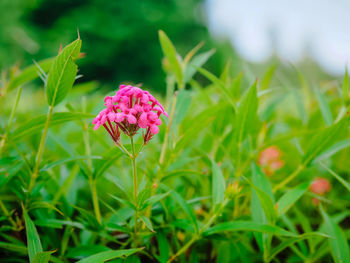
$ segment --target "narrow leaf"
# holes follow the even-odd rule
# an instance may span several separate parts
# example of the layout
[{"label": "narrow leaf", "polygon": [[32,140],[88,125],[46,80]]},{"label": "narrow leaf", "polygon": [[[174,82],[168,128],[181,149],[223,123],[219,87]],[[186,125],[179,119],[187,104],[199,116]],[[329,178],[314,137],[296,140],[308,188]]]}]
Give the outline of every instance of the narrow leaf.
[{"label": "narrow leaf", "polygon": [[309,183],[304,183],[291,190],[290,190],[283,195],[279,200],[277,203],[278,207],[278,215],[280,216],[286,213],[301,197],[307,190],[309,186]]},{"label": "narrow leaf", "polygon": [[178,84],[182,84],[183,80],[182,68],[179,61],[178,60],[176,50],[173,44],[167,36],[161,29],[159,32],[159,38],[162,50],[165,56],[168,60],[170,64],[170,66],[173,72],[176,77]]},{"label": "narrow leaf", "polygon": [[337,123],[330,126],[314,135],[314,136],[311,140],[306,150],[306,152],[303,158],[303,161],[304,165],[307,165],[312,161],[321,153],[324,151],[333,144],[339,139],[341,134],[346,130],[348,123],[348,117],[345,117]]},{"label": "narrow leaf", "polygon": [[297,235],[293,233],[276,226],[263,224],[257,222],[245,221],[236,221],[232,222],[229,222],[221,223],[206,230],[203,234],[205,236],[226,232],[245,231],[260,232],[265,233],[276,234],[274,235],[285,236],[296,237]]},{"label": "narrow leaf", "polygon": [[40,239],[37,231],[34,224],[30,218],[26,211],[24,211],[25,224],[26,228],[27,243],[28,251],[29,258],[30,262],[34,262],[34,258],[36,254],[41,252],[43,251]]},{"label": "narrow leaf", "polygon": [[[25,83],[33,80],[37,78],[38,77],[37,70],[37,66],[35,65],[30,65],[22,70],[22,71],[15,76],[10,79],[8,88],[10,92],[10,90],[12,90]],[[48,72],[51,67],[53,62],[55,58],[50,58],[38,62],[38,65],[46,72]]]},{"label": "narrow leaf", "polygon": [[324,210],[322,206],[320,206],[320,210],[323,217],[327,233],[330,237],[329,241],[333,258],[335,262],[343,263],[348,262],[350,262],[349,249],[349,247],[344,233],[340,227],[335,223],[333,221]]},{"label": "narrow leaf", "polygon": [[212,162],[212,196],[214,208],[217,205],[222,203],[224,199],[224,195],[226,187],[225,184],[225,180],[221,170],[219,166],[213,161]]},{"label": "narrow leaf", "polygon": [[314,89],[315,95],[316,93],[316,98],[318,102],[321,112],[323,118],[326,125],[329,126],[333,123],[333,119],[331,111],[325,96],[320,92],[319,88],[315,87]]},{"label": "narrow leaf", "polygon": [[234,134],[236,142],[239,144],[247,137],[247,135],[253,131],[258,120],[257,115],[258,103],[257,90],[256,81],[249,89],[242,98],[238,107],[235,121],[235,132]]}]

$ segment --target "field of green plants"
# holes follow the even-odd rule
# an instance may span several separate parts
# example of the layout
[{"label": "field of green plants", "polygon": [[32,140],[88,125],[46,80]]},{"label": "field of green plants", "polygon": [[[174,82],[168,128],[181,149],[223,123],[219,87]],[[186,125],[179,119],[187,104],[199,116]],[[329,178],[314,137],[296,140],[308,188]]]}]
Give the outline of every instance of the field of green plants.
[{"label": "field of green plants", "polygon": [[265,73],[258,75],[248,69],[233,77],[229,60],[218,76],[205,69],[205,63],[216,54],[214,50],[204,51],[201,42],[186,54],[179,54],[169,38],[163,31],[159,31],[159,46],[164,56],[162,63],[166,76],[161,94],[145,91],[139,82],[115,83],[115,91],[105,93],[92,82],[74,82],[79,78],[84,78],[84,72],[78,70],[80,60],[84,59],[84,40],[79,37],[70,44],[57,49],[58,55],[24,68],[15,67],[1,76],[0,103],[0,262],[53,262],[221,262],[350,262],[349,248],[350,228],[350,192],[349,79],[346,71],[344,78],[313,83],[296,67],[285,75],[278,63],[265,69]]}]

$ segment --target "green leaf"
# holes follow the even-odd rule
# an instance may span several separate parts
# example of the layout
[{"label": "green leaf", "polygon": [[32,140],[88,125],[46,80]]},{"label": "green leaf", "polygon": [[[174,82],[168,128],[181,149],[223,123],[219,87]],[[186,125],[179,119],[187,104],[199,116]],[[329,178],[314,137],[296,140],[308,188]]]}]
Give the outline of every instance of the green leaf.
[{"label": "green leaf", "polygon": [[334,177],[350,192],[350,184],[349,182],[345,180],[340,176],[332,170],[326,166],[322,163],[320,161],[321,166],[322,166]]},{"label": "green leaf", "polygon": [[276,65],[275,64],[268,68],[268,69],[265,73],[263,77],[262,78],[260,87],[260,91],[267,90],[269,87],[275,71],[276,67]]},{"label": "green leaf", "polygon": [[141,210],[149,206],[151,206],[156,203],[163,199],[169,195],[171,191],[169,191],[169,192],[161,194],[159,194],[152,196],[144,201],[143,205],[140,207],[140,211]]},{"label": "green leaf", "polygon": [[257,87],[257,83],[255,82],[244,95],[241,100],[238,108],[235,120],[235,130],[234,134],[235,140],[239,145],[247,136],[247,135],[253,131],[258,120],[257,113],[258,106]]},{"label": "green leaf", "polygon": [[79,57],[82,42],[79,38],[64,48],[54,61],[49,72],[46,85],[46,92],[48,104],[51,106],[55,106],[63,100],[66,96],[73,85],[77,72],[77,65],[73,62]]},{"label": "green leaf", "polygon": [[292,246],[295,243],[302,241],[302,240],[307,239],[314,238],[319,236],[324,237],[329,237],[321,233],[316,232],[312,232],[310,233],[306,233],[301,235],[297,237],[289,238],[286,240],[285,240],[272,250],[268,260],[266,261],[268,262],[272,261],[277,255],[285,249]]},{"label": "green leaf", "polygon": [[186,83],[191,80],[194,74],[196,73],[197,69],[198,68],[202,67],[215,52],[215,49],[213,49],[206,52],[196,55],[190,62],[186,67],[184,73],[184,83]]},{"label": "green leaf", "polygon": [[[42,115],[38,117],[37,117],[25,122],[18,127],[9,137],[12,141],[15,141],[24,137],[32,134],[36,132],[40,132],[44,128],[47,116],[46,115]],[[62,112],[58,112],[60,113],[54,113],[50,122],[50,127],[67,122],[76,120],[80,120],[84,118],[90,118],[95,116],[91,114],[80,113]]]},{"label": "green leaf", "polygon": [[336,143],[332,146],[327,149],[327,150],[323,152],[316,158],[315,158],[314,162],[316,162],[324,160],[329,158],[340,151],[346,148],[350,147],[350,139],[344,139],[346,140],[342,140]]},{"label": "green leaf", "polygon": [[163,231],[157,231],[157,241],[160,254],[160,256],[158,260],[162,263],[166,263],[168,261],[169,257],[169,244],[165,234]]},{"label": "green leaf", "polygon": [[222,203],[224,199],[225,190],[226,188],[225,179],[219,166],[213,161],[212,162],[212,194],[213,206],[215,210],[215,206]]},{"label": "green leaf", "polygon": [[283,195],[279,200],[277,203],[278,205],[278,215],[280,216],[286,213],[301,197],[307,190],[309,186],[309,183],[304,183],[291,190],[290,190]]},{"label": "green leaf", "polygon": [[28,252],[27,248],[25,246],[21,245],[15,244],[4,242],[0,242],[0,248],[6,250],[14,252],[21,254],[27,254]]},{"label": "green leaf", "polygon": [[330,237],[329,242],[331,249],[332,255],[335,262],[342,262],[340,263],[350,262],[349,248],[346,237],[344,233],[340,227],[336,224],[333,221],[326,213],[321,204],[320,209],[321,213],[324,219],[324,221],[327,233]]},{"label": "green leaf", "polygon": [[198,68],[197,70],[204,76],[210,80],[219,91],[224,93],[225,97],[224,97],[232,106],[235,110],[236,105],[235,104],[234,99],[232,95],[228,89],[226,88],[225,83],[213,74],[203,68]]},{"label": "green leaf", "polygon": [[316,93],[316,98],[318,102],[321,112],[321,113],[326,125],[329,126],[333,123],[333,120],[332,113],[329,106],[325,96],[320,92],[319,88],[315,87],[314,89],[315,95]]},{"label": "green leaf", "polygon": [[167,36],[162,30],[159,30],[159,38],[162,50],[164,55],[168,60],[172,71],[176,77],[178,83],[180,86],[183,82],[183,77],[182,68],[177,56],[176,50],[173,44]]},{"label": "green leaf", "polygon": [[151,221],[148,217],[144,216],[140,216],[140,218],[146,226],[151,232],[155,232],[152,225]]},{"label": "green leaf", "polygon": [[29,259],[31,263],[34,262],[34,258],[36,254],[41,252],[43,251],[40,239],[37,231],[34,224],[25,210],[24,211],[25,224],[26,228],[27,244]]},{"label": "green leaf", "polygon": [[348,99],[349,95],[349,83],[348,70],[346,66],[345,71],[342,87],[342,97],[344,102]]},{"label": "green leaf", "polygon": [[332,125],[328,127],[322,131],[318,132],[311,140],[306,150],[306,152],[303,158],[303,161],[304,165],[307,165],[312,161],[320,154],[333,144],[339,139],[341,134],[346,130],[348,123],[348,117],[345,117],[337,123]]},{"label": "green leaf", "polygon": [[45,252],[40,252],[36,254],[34,258],[33,263],[48,263],[50,259],[51,254],[55,252],[53,251],[49,251]]},{"label": "green leaf", "polygon": [[[38,72],[38,70],[36,65],[30,65],[22,70],[20,73],[10,79],[8,88],[10,92],[10,90],[12,90],[25,83],[33,80],[37,78],[38,76],[37,70]],[[38,63],[40,67],[44,72],[48,72],[51,67],[53,62],[55,58],[50,58],[48,59],[42,60],[38,62]]]},{"label": "green leaf", "polygon": [[126,205],[126,206],[131,208],[135,210],[136,208],[134,204],[133,204],[129,201],[118,197],[111,194],[109,194],[111,197],[123,204]]},{"label": "green leaf", "polygon": [[113,250],[101,252],[83,259],[76,262],[79,263],[102,263],[112,259],[119,258],[123,257],[124,258],[136,253],[142,250],[144,248],[138,248],[134,249],[118,250]]},{"label": "green leaf", "polygon": [[297,235],[293,233],[276,226],[258,223],[259,222],[245,221],[235,221],[233,222],[229,222],[221,223],[210,228],[205,231],[204,231],[203,235],[206,236],[225,232],[248,231],[257,232],[268,233],[280,236],[283,236],[296,237]]},{"label": "green leaf", "polygon": [[274,206],[274,198],[271,187],[269,182],[264,174],[257,165],[253,163],[252,168],[253,173],[252,174],[253,183],[252,183],[247,179],[248,183],[252,186],[256,193],[259,199],[261,206],[268,221],[268,222],[272,223],[274,220],[276,216],[276,212]]}]

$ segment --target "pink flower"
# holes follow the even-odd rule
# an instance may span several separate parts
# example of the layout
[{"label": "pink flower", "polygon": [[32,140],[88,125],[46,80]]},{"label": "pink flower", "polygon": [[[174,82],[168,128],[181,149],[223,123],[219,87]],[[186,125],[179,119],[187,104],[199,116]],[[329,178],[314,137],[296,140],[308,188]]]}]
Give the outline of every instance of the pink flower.
[{"label": "pink flower", "polygon": [[258,163],[263,169],[266,174],[266,175],[271,176],[275,171],[280,169],[284,166],[284,162],[281,158],[281,153],[279,149],[275,146],[271,146],[261,151],[258,158]]},{"label": "pink flower", "polygon": [[106,108],[101,111],[92,122],[96,131],[101,125],[104,126],[107,131],[115,142],[119,144],[120,136],[120,130],[124,132],[126,135],[131,137],[135,135],[140,128],[145,129],[143,133],[144,143],[145,145],[152,137],[159,132],[159,125],[161,124],[160,115],[163,114],[167,117],[169,117],[160,103],[147,91],[145,91],[140,88],[127,85],[120,85],[119,89],[114,96],[106,96],[104,100]]},{"label": "pink flower", "polygon": [[[310,191],[315,194],[322,196],[324,195],[331,190],[331,184],[329,180],[324,178],[320,178],[318,177],[311,183],[310,187]],[[320,199],[316,197],[315,196],[312,200],[312,202],[314,205],[318,205],[320,203]]]},{"label": "pink flower", "polygon": [[310,190],[311,192],[319,195],[323,195],[330,191],[331,187],[331,184],[329,180],[324,178],[320,178],[318,177],[312,182],[310,186]]}]

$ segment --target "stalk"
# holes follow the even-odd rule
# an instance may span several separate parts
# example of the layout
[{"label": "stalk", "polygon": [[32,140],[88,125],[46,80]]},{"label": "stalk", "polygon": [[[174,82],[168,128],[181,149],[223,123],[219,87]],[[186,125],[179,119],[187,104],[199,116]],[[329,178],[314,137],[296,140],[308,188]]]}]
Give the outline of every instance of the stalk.
[{"label": "stalk", "polygon": [[131,146],[132,150],[132,156],[131,158],[133,170],[133,191],[135,206],[135,214],[134,221],[135,219],[134,226],[134,238],[135,238],[133,242],[134,246],[137,247],[137,242],[136,237],[137,239],[137,227],[138,211],[137,192],[137,174],[136,161],[135,148],[133,138],[134,137],[130,137]]},{"label": "stalk", "polygon": [[35,184],[35,182],[38,176],[39,168],[39,167],[44,150],[46,139],[50,121],[52,117],[54,107],[50,105],[49,108],[46,121],[40,142],[38,152],[35,161],[35,165],[31,178],[29,187],[29,191],[30,193]]},{"label": "stalk", "polygon": [[133,139],[133,137],[130,137],[132,152],[132,156],[131,161],[132,159],[133,172],[133,176],[134,196],[135,204],[137,207],[137,177],[136,162],[135,149]]}]

